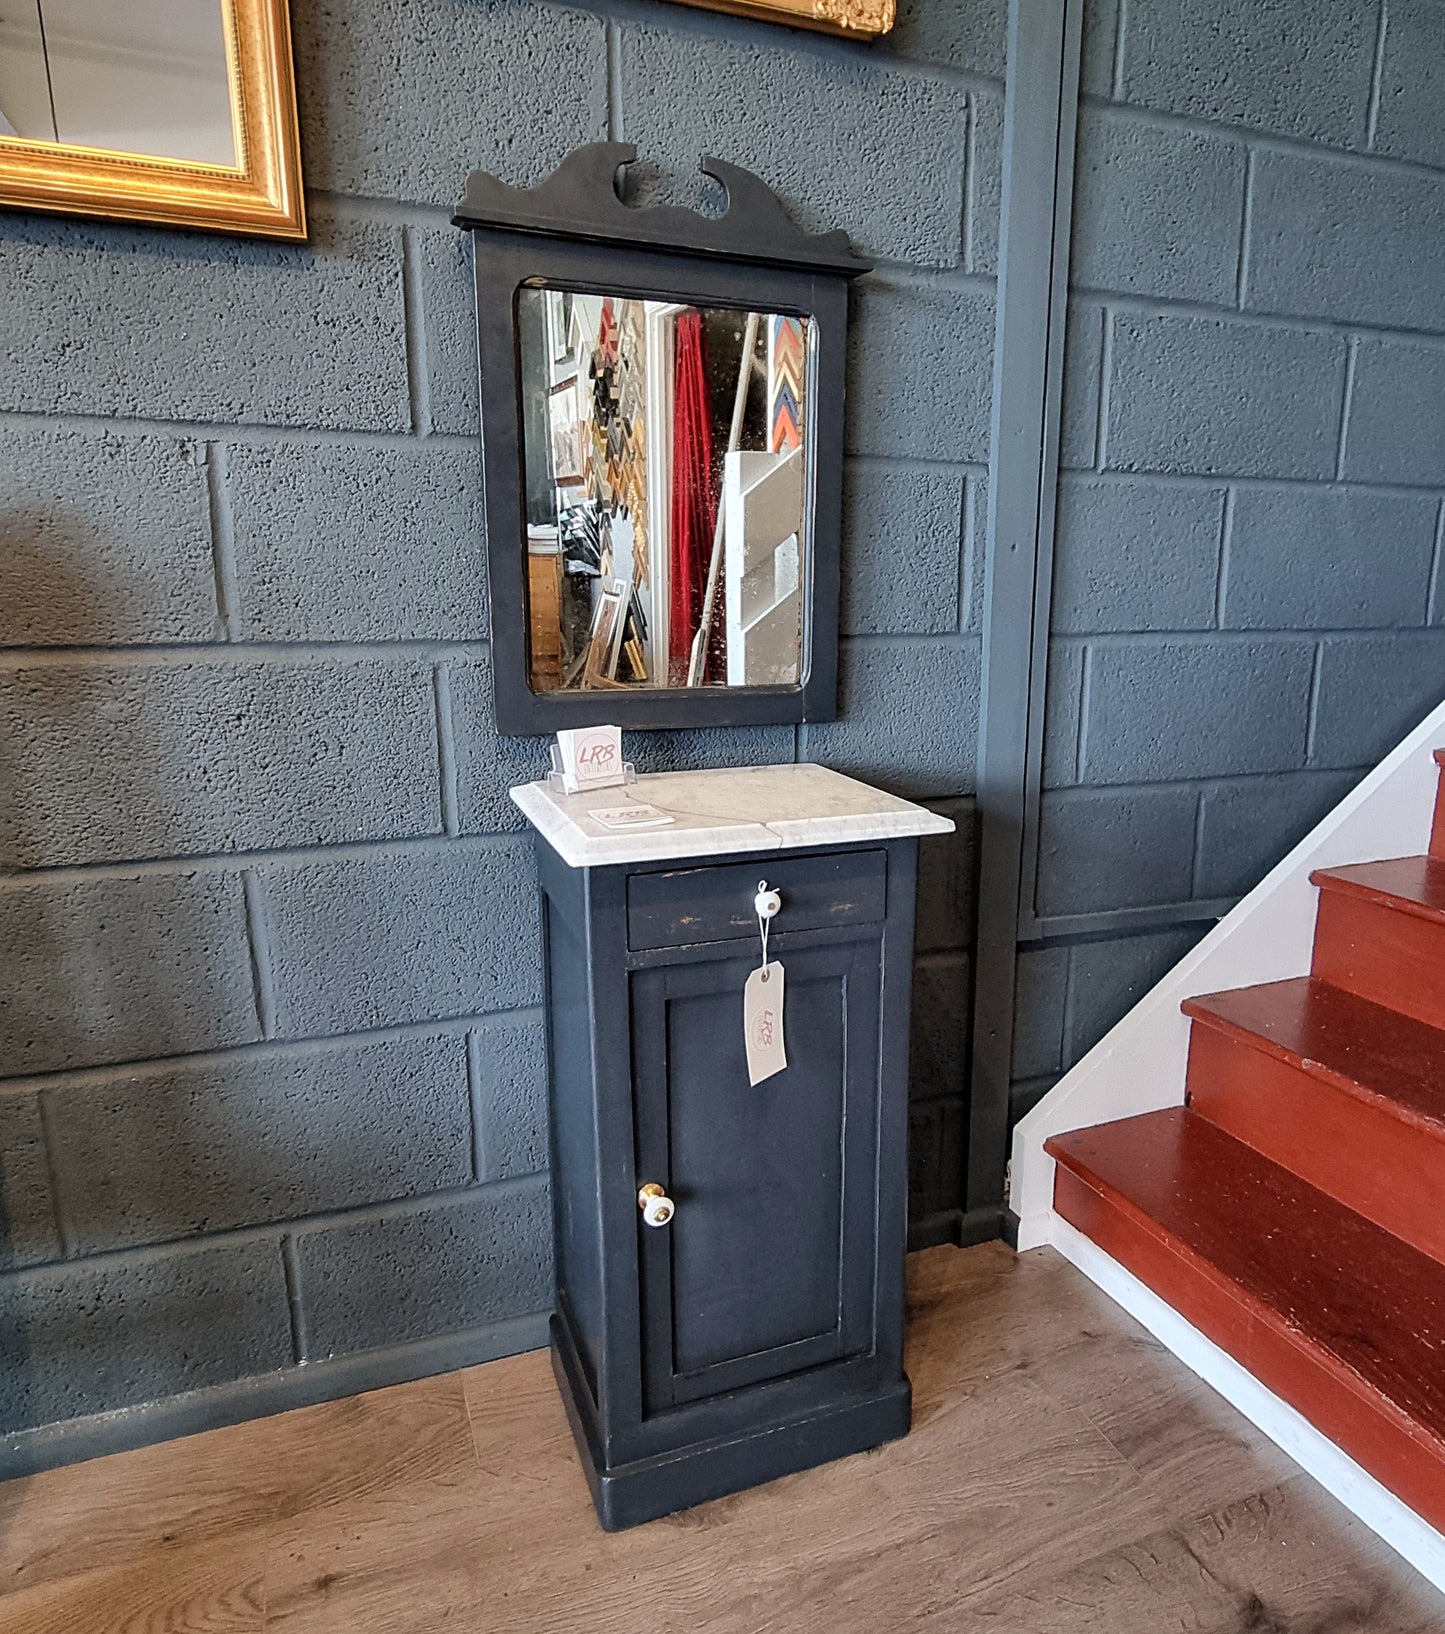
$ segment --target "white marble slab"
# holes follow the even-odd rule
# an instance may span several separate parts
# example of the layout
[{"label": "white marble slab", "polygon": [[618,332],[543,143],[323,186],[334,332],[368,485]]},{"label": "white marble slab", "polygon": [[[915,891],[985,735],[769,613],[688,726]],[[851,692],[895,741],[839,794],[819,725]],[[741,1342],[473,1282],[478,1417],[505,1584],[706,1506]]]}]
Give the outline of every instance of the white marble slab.
[{"label": "white marble slab", "polygon": [[[511,789],[511,799],[570,866],[584,867],[689,857],[704,857],[951,832],[954,822],[922,807],[816,764],[784,765],[642,775],[631,785],[567,796],[556,792],[545,780]],[[647,804],[675,818],[664,827],[626,831],[607,830],[589,815],[593,810]]]}]

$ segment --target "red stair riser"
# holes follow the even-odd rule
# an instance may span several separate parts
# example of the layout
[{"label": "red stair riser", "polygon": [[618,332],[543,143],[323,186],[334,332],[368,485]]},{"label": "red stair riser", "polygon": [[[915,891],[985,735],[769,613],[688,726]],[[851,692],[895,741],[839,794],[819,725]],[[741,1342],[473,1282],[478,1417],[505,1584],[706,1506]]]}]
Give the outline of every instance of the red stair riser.
[{"label": "red stair riser", "polygon": [[1400,1414],[1339,1368],[1323,1364],[1309,1349],[1264,1321],[1253,1323],[1246,1367],[1268,1389],[1301,1412],[1305,1418],[1400,1500],[1438,1530],[1445,1530],[1445,1451],[1424,1432],[1403,1421]]},{"label": "red stair riser", "polygon": [[1147,1285],[1230,1354],[1240,1357],[1247,1338],[1249,1319],[1246,1307],[1217,1285],[1201,1277],[1190,1279],[1192,1302],[1187,1310],[1175,1297],[1175,1288],[1183,1284],[1184,1261],[1155,1234],[1160,1228],[1139,1219],[1132,1210],[1122,1209],[1060,1163],[1056,1167],[1054,1207],[1057,1213]]},{"label": "red stair riser", "polygon": [[1320,891],[1312,971],[1317,977],[1372,1001],[1437,1027],[1445,1027],[1445,925],[1326,887]]},{"label": "red stair riser", "polygon": [[1445,1529],[1445,1450],[1423,1434],[1412,1434],[1388,1403],[1293,1336],[1281,1317],[1269,1324],[1249,1305],[1231,1296],[1195,1256],[1178,1253],[1130,1209],[1121,1207],[1060,1164],[1056,1167],[1055,1210],[1311,1423],[1437,1529]]},{"label": "red stair riser", "polygon": [[1189,1104],[1194,1111],[1224,1131],[1437,1260],[1445,1264],[1445,1209],[1440,1208],[1441,1176],[1445,1174],[1445,1137],[1438,1137],[1382,1107],[1197,1019],[1192,1025],[1188,1074]]}]

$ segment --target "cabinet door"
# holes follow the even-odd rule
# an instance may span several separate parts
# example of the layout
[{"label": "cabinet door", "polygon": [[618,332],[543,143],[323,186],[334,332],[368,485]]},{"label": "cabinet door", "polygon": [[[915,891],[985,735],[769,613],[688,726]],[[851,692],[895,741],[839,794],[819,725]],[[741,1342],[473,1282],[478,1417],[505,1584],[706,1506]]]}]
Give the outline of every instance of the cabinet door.
[{"label": "cabinet door", "polygon": [[645,1415],[864,1352],[871,1348],[877,1219],[875,1157],[878,1108],[881,945],[873,936],[790,952],[773,943],[786,971],[784,1031],[788,1068],[756,1087],[747,1083],[742,992],[757,957],[735,957],[636,972],[631,989],[638,1183],[660,1182],[677,1205],[669,1225],[649,1229],[638,1215]]}]

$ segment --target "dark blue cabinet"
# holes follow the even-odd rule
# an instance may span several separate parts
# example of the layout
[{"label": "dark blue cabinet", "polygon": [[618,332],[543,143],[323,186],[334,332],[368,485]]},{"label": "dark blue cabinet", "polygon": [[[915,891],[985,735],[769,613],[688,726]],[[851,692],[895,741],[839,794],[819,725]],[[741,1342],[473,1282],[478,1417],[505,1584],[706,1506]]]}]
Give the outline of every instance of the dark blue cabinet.
[{"label": "dark blue cabinet", "polygon": [[[545,908],[557,1289],[553,1360],[603,1526],[619,1528],[906,1434],[910,1391],[902,1366],[908,1017],[917,839],[910,837],[835,848],[594,867],[569,867],[544,839],[537,845]],[[768,949],[786,968],[786,1070],[750,1087],[743,1042],[743,984],[760,959],[753,896],[763,878],[783,897]],[[656,1186],[675,1212],[656,1228],[644,1222],[638,1191]]]}]

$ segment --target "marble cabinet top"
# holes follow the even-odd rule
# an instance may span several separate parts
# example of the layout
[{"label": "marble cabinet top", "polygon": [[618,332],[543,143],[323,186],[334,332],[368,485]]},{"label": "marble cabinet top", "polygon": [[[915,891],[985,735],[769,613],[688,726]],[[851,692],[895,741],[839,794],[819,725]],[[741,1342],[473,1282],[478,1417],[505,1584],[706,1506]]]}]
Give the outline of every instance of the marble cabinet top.
[{"label": "marble cabinet top", "polygon": [[[782,765],[641,775],[633,784],[567,796],[542,780],[511,789],[511,798],[560,856],[574,868],[688,857],[705,857],[950,832],[953,821],[817,764]],[[623,831],[609,830],[589,815],[592,811],[646,804],[675,819],[667,826]]]}]

